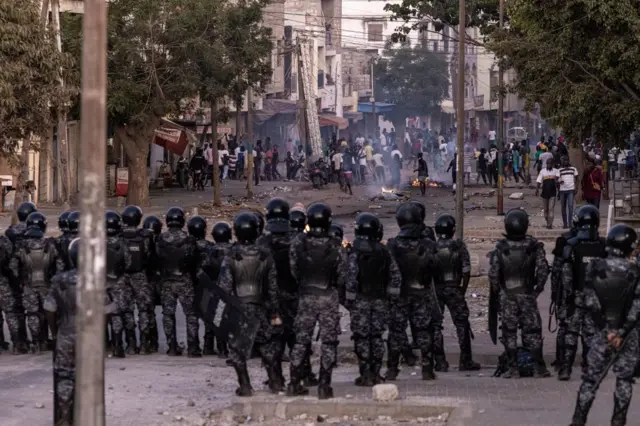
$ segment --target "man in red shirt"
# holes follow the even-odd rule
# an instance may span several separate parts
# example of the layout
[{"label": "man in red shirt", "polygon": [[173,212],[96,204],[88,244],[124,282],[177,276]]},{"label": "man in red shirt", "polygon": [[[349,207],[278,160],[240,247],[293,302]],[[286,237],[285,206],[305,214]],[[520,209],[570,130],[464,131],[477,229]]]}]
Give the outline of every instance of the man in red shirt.
[{"label": "man in red shirt", "polygon": [[582,183],[583,197],[586,202],[599,208],[600,204],[601,194],[604,183],[603,171],[596,165],[594,159],[588,159],[589,163],[583,174]]}]

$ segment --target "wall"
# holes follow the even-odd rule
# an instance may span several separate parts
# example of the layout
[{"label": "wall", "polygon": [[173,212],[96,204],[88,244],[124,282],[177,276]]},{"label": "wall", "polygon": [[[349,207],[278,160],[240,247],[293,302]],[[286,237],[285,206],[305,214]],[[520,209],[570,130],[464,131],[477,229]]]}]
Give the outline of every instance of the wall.
[{"label": "wall", "polygon": [[284,28],[285,16],[284,14],[285,0],[273,0],[264,8],[263,17],[263,22],[264,26],[269,28],[273,31],[271,36],[274,46],[271,58],[272,72],[271,82],[266,88],[266,94],[271,94],[284,92]]}]

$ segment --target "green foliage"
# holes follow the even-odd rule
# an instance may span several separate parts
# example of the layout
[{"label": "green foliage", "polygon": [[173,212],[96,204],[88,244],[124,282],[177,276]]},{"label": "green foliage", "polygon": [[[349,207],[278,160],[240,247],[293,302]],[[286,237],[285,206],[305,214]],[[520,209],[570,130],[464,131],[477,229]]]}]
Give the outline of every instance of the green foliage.
[{"label": "green foliage", "polygon": [[59,83],[64,71],[70,67],[70,58],[57,51],[53,30],[40,22],[40,2],[33,0],[0,0],[0,155],[9,160],[13,164],[17,164],[19,160],[17,151],[18,141],[46,134],[54,121],[52,108],[61,107],[68,98],[69,91],[62,89]]},{"label": "green foliage", "polygon": [[538,103],[545,117],[558,126],[575,142],[594,133],[602,142],[609,143],[627,139],[629,134],[640,122],[640,46],[635,35],[640,32],[640,17],[637,1],[628,0],[612,1],[573,0],[568,2],[514,0],[507,2],[510,24],[507,30],[494,33],[488,46],[502,58],[504,67],[515,70],[517,76],[508,89],[516,92],[531,104]]},{"label": "green foliage", "polygon": [[388,118],[395,123],[403,122],[406,117],[416,115],[425,115],[439,110],[441,101],[448,96],[449,80],[449,73],[447,61],[440,55],[436,54],[421,46],[412,46],[406,41],[395,47],[392,43],[388,42],[383,54],[376,62],[374,66],[375,84],[375,99],[379,102],[386,102],[395,104],[395,108]]}]

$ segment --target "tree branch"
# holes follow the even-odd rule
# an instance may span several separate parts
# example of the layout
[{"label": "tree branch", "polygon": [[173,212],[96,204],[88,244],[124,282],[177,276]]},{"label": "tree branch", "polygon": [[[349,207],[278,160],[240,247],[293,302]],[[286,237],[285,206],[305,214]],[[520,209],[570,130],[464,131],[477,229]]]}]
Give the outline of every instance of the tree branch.
[{"label": "tree branch", "polygon": [[585,73],[601,86],[604,90],[609,92],[618,96],[620,96],[620,94],[615,90],[609,87],[600,79],[592,73],[587,70],[583,64],[571,58],[567,57],[566,59],[575,64]]}]

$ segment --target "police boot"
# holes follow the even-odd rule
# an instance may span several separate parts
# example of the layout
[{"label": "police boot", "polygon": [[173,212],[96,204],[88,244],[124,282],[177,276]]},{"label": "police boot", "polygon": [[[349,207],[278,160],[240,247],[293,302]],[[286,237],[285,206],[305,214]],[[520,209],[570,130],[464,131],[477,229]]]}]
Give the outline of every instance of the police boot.
[{"label": "police boot", "polygon": [[372,385],[375,385],[383,383],[386,380],[380,375],[380,371],[382,366],[382,359],[375,359],[371,364],[371,376],[373,381]]},{"label": "police boot", "polygon": [[113,357],[121,358],[125,358],[125,353],[123,347],[123,339],[122,332],[118,332],[120,333],[113,333],[112,352]]},{"label": "police boot", "polygon": [[517,365],[517,350],[508,350],[506,351],[508,367],[506,371],[500,376],[508,379],[511,378],[520,378],[520,374]]},{"label": "police boot", "polygon": [[168,346],[167,355],[170,356],[181,356],[183,351],[179,348],[177,343],[175,339],[172,339],[172,340],[168,342]]},{"label": "police boot", "polygon": [[227,344],[226,340],[216,336],[215,338],[216,342],[216,347],[218,354],[219,358],[227,358],[229,353]]},{"label": "police boot", "polygon": [[412,345],[408,345],[403,349],[402,354],[403,362],[408,366],[412,367],[416,365],[417,363],[417,358],[413,351]]},{"label": "police boot", "polygon": [[239,386],[236,391],[236,395],[242,397],[249,397],[253,395],[253,390],[250,383],[250,380],[246,364],[242,366],[236,366],[235,368],[238,378],[238,382]]},{"label": "police boot", "polygon": [[42,340],[38,342],[37,343],[38,348],[38,352],[46,352],[51,350],[52,343],[50,346],[48,338],[47,340]]},{"label": "police boot", "polygon": [[131,355],[139,353],[139,349],[137,346],[135,330],[127,330],[126,333],[126,340],[127,344],[126,353],[127,355]]},{"label": "police boot", "polygon": [[25,341],[20,339],[19,337],[19,333],[12,333],[11,337],[13,344],[12,354],[16,355],[24,354],[28,353],[28,347]]},{"label": "police boot", "polygon": [[422,380],[430,381],[431,380],[435,380],[436,376],[434,372],[434,367],[432,362],[430,358],[426,358],[422,360],[423,364],[422,369]]},{"label": "police boot", "polygon": [[155,321],[155,319],[153,319],[152,324],[150,331],[150,345],[153,352],[156,353],[159,351],[159,347],[158,330],[157,325]]},{"label": "police boot", "polygon": [[627,416],[627,412],[629,407],[630,399],[625,403],[618,398],[614,394],[614,407],[613,414],[611,420],[611,426],[622,426],[626,425]]},{"label": "police boot", "polygon": [[216,353],[214,349],[214,336],[212,332],[206,332],[204,338],[203,355],[207,356],[211,355],[215,355]]},{"label": "police boot", "polygon": [[357,386],[368,387],[373,386],[373,381],[371,375],[371,370],[369,362],[365,359],[359,359],[359,370],[360,376],[355,379],[354,384]]},{"label": "police boot", "polygon": [[327,370],[323,368],[321,368],[319,376],[318,395],[318,399],[321,400],[329,399],[333,398],[333,390],[331,386],[331,370]]},{"label": "police boot", "polygon": [[389,352],[387,363],[387,370],[385,374],[385,381],[395,381],[399,373],[399,361],[400,355],[397,353]]},{"label": "police boot", "polygon": [[[5,341],[4,328],[4,324],[0,323],[0,349],[4,350],[8,350],[10,346],[9,347],[9,343]],[[1,318],[2,314],[0,311],[0,316]]]},{"label": "police boot", "polygon": [[54,420],[54,426],[70,426],[74,425],[73,406],[73,402],[65,403],[61,402],[56,404],[56,417]]},{"label": "police boot", "polygon": [[105,351],[111,351],[112,349],[112,344],[109,332],[109,327],[108,322],[105,328]]},{"label": "police boot", "polygon": [[140,334],[140,353],[144,355],[149,355],[153,353],[154,353],[153,346],[153,345],[149,331],[147,331]]},{"label": "police boot", "polygon": [[574,412],[570,426],[584,426],[586,425],[588,413],[592,404],[593,400],[584,402],[586,401],[581,402],[580,398],[580,394],[578,394],[577,400]]},{"label": "police boot", "polygon": [[449,368],[449,364],[446,359],[444,355],[434,355],[434,368],[436,372],[448,372]]},{"label": "police boot", "polygon": [[319,382],[314,373],[313,372],[310,360],[311,352],[310,346],[307,350],[304,361],[302,366],[303,376],[303,382],[304,386],[309,387],[318,386]]},{"label": "police boot", "polygon": [[202,352],[200,348],[198,340],[194,342],[188,343],[187,356],[190,358],[198,358],[202,357]]},{"label": "police boot", "polygon": [[286,392],[287,396],[301,396],[308,395],[309,392],[308,389],[301,384],[302,380],[302,369],[291,366],[290,382],[288,384]]},{"label": "police boot", "polygon": [[281,369],[276,365],[280,363],[276,362],[271,365],[267,365],[268,385],[269,388],[272,393],[277,394],[285,390],[285,386],[284,379],[282,375]]}]

